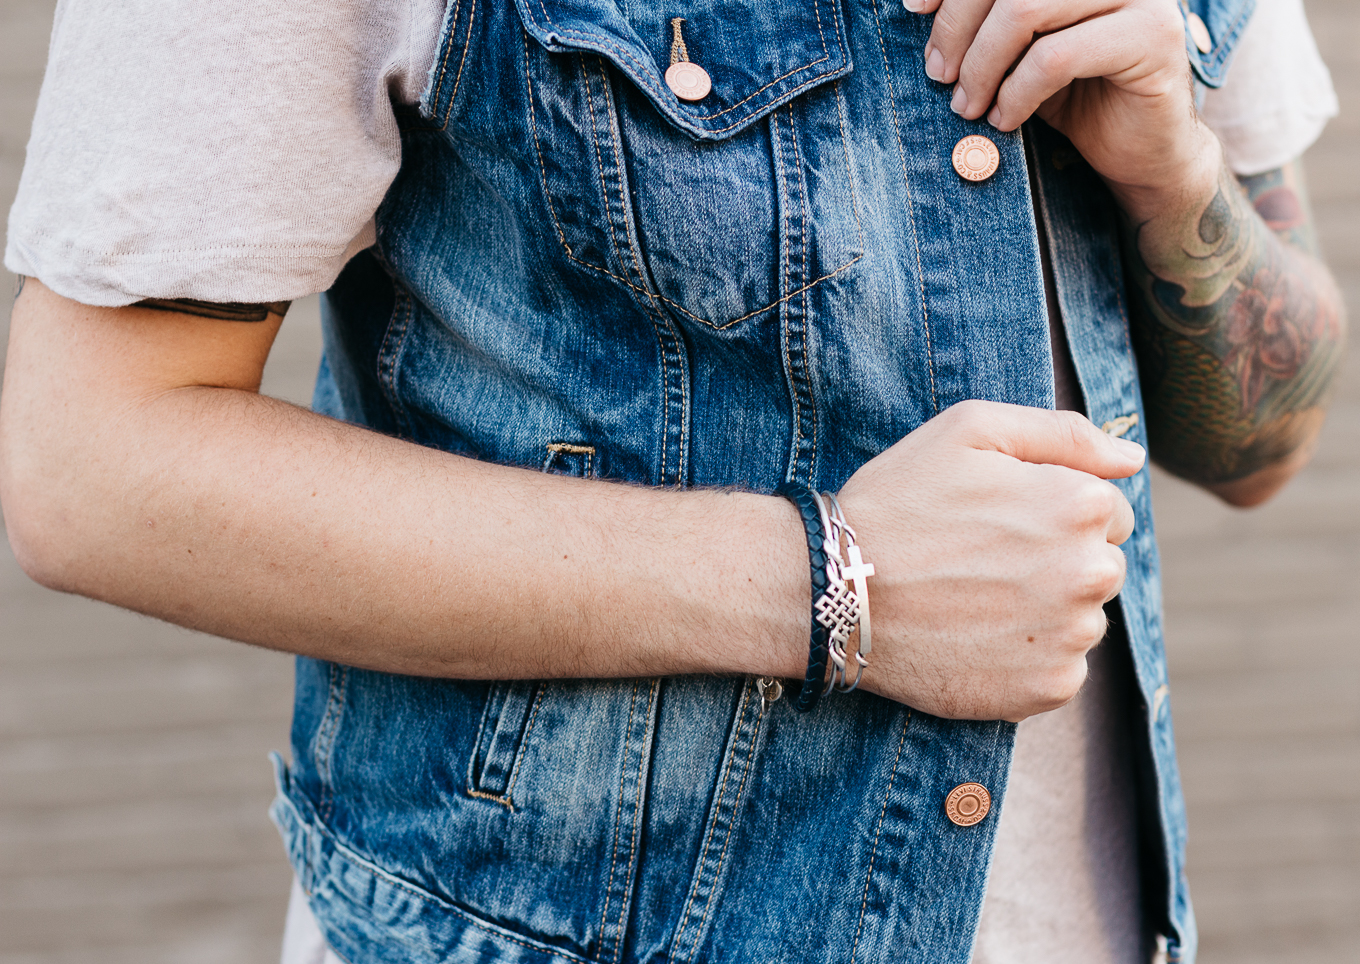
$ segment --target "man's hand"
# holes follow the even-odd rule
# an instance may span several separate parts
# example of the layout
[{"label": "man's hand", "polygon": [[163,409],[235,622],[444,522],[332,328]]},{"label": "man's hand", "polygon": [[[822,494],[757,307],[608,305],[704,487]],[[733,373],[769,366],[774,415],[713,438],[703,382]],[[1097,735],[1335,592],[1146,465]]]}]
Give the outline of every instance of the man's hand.
[{"label": "man's hand", "polygon": [[927,74],[939,82],[955,84],[953,108],[967,119],[985,118],[999,130],[1011,131],[1035,114],[1065,135],[1111,187],[1126,210],[1143,220],[1186,194],[1210,194],[1220,164],[1217,142],[1195,115],[1182,19],[1175,0],[923,0],[917,12],[936,14],[932,34],[924,52]]},{"label": "man's hand", "polygon": [[952,407],[861,468],[841,491],[842,505],[877,573],[870,585],[877,645],[864,687],[934,714],[954,718],[1017,720],[1058,707],[1076,695],[1086,677],[1086,653],[1102,639],[1107,625],[1102,606],[1121,590],[1126,564],[1119,546],[1133,532],[1131,505],[1108,479],[1132,476],[1144,462],[1144,450],[1133,442],[1107,437],[1081,415],[976,401]]}]

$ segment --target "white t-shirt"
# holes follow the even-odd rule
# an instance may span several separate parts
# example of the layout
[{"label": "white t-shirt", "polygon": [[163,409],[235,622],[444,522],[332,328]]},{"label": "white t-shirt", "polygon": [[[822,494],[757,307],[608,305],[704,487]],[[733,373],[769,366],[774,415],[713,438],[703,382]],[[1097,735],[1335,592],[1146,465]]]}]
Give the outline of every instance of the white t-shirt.
[{"label": "white t-shirt", "polygon": [[[274,302],[327,289],[351,256],[373,242],[372,218],[400,164],[400,141],[390,102],[416,102],[434,61],[444,13],[444,0],[236,0],[227,6],[207,0],[179,0],[170,12],[159,0],[61,0],[19,193],[10,214],[5,263],[13,273],[36,277],[65,297],[93,305],[121,306],[146,298],[186,298],[224,302]],[[1088,688],[1066,708],[1021,723],[979,930],[974,964],[1143,964],[1131,766],[1120,720],[1117,663],[1097,649]],[[1224,142],[1229,163],[1238,174],[1261,173],[1300,156],[1338,107],[1299,0],[1259,0],[1224,88],[1206,94],[1203,116]],[[328,949],[297,887],[288,914],[283,964],[340,964]]]}]

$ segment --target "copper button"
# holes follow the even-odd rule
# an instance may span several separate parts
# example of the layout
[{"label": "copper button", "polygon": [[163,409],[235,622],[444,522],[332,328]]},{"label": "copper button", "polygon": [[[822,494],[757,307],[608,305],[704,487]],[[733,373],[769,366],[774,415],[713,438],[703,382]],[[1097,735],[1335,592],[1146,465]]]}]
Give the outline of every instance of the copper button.
[{"label": "copper button", "polygon": [[1201,17],[1194,13],[1188,13],[1187,18],[1188,28],[1192,39],[1201,53],[1209,53],[1213,48],[1212,38],[1205,23]]},{"label": "copper button", "polygon": [[965,783],[954,788],[946,798],[945,807],[947,816],[954,824],[965,827],[975,825],[984,819],[990,811],[991,803],[990,795],[986,788],[976,783]]},{"label": "copper button", "polygon": [[688,101],[700,101],[711,92],[711,80],[707,72],[700,66],[690,61],[678,61],[670,66],[665,73],[665,79],[668,86],[678,98]]},{"label": "copper button", "polygon": [[985,136],[971,135],[960,140],[954,149],[952,157],[953,166],[959,175],[968,180],[978,182],[988,179],[995,173],[999,165],[1000,157],[999,151],[993,142]]}]

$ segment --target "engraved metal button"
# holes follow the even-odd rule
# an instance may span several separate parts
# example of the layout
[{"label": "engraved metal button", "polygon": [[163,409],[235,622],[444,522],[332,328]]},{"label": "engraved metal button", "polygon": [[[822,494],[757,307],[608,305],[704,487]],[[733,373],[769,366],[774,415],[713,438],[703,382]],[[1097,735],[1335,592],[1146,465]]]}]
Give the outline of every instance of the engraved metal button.
[{"label": "engraved metal button", "polygon": [[679,98],[686,101],[700,101],[711,92],[711,80],[707,72],[700,66],[690,61],[683,60],[672,64],[665,73],[665,81],[674,94]]},{"label": "engraved metal button", "polygon": [[1191,11],[1187,16],[1187,22],[1190,35],[1196,46],[1201,53],[1210,53],[1213,48],[1212,38],[1206,25],[1202,18]]},{"label": "engraved metal button", "polygon": [[945,803],[946,814],[951,822],[959,826],[966,827],[973,826],[981,821],[988,815],[991,805],[990,794],[986,788],[976,783],[965,783],[954,788],[947,797]]},{"label": "engraved metal button", "polygon": [[957,173],[966,180],[978,182],[988,179],[995,173],[999,165],[1000,157],[999,151],[993,142],[985,136],[977,135],[970,135],[959,141],[952,154],[952,163]]}]

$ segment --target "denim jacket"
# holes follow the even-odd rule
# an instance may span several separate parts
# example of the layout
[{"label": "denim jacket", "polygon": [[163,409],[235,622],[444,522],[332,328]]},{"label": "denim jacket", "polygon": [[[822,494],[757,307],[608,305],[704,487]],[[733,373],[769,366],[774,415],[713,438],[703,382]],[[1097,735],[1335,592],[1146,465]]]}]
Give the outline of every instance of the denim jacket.
[{"label": "denim jacket", "polygon": [[[401,111],[403,165],[377,216],[377,246],[353,259],[325,299],[325,356],[314,401],[319,411],[453,453],[550,472],[658,486],[737,486],[768,492],[787,478],[836,491],[859,466],[952,404],[971,397],[1051,408],[1054,382],[1036,216],[1044,218],[1062,317],[1089,417],[1144,439],[1111,196],[1063,138],[1038,123],[1008,135],[952,114],[949,89],[925,78],[921,56],[932,22],[885,0],[529,0],[497,4],[450,0],[441,48],[420,108]],[[280,793],[272,812],[329,944],[350,962],[870,962],[967,964],[1012,754],[1012,724],[942,720],[866,693],[832,697],[800,715],[784,700],[765,707],[751,680],[710,677],[486,682],[401,677],[300,658],[290,767],[278,763]],[[1174,755],[1147,471],[1118,483],[1137,513],[1119,611],[1137,682],[1149,925],[1167,937],[1171,959],[1192,960],[1196,934],[1183,872],[1185,820]],[[1208,54],[1186,47],[1201,82],[1218,84],[1251,0],[1194,0],[1216,44]],[[679,101],[664,81],[679,16],[689,56],[711,75],[712,92],[700,102]],[[964,181],[950,163],[955,143],[978,132],[994,141],[1002,159],[989,180]],[[946,819],[944,797],[964,781],[985,785],[996,803],[991,817],[966,828]]]}]

